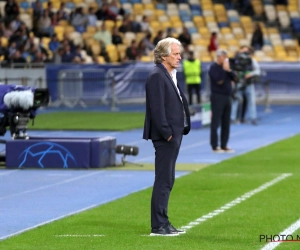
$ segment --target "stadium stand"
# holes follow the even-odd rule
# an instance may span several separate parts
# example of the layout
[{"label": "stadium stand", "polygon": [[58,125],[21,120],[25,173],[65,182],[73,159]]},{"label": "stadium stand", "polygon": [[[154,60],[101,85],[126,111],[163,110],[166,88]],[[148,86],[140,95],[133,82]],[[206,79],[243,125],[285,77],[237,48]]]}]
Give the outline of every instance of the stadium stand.
[{"label": "stadium stand", "polygon": [[[208,51],[209,40],[212,32],[217,32],[218,46],[228,50],[231,57],[242,45],[250,45],[254,30],[254,24],[258,23],[263,35],[263,46],[255,51],[255,58],[259,61],[281,61],[294,62],[299,61],[300,55],[300,1],[296,0],[283,1],[269,0],[252,0],[250,6],[243,6],[241,1],[195,0],[160,1],[138,0],[122,0],[118,1],[90,0],[83,2],[79,0],[54,0],[50,2],[43,0],[9,0],[5,2],[0,1],[1,26],[0,31],[1,39],[0,58],[3,66],[8,65],[12,62],[35,62],[39,60],[35,55],[39,52],[43,53],[43,62],[61,63],[68,62],[93,63],[122,62],[127,60],[126,51],[133,39],[138,44],[142,42],[150,31],[152,44],[159,31],[163,31],[163,37],[171,35],[178,38],[185,27],[191,38],[191,44],[188,44],[188,49],[193,49],[196,56],[205,62],[213,61],[215,52]],[[153,60],[153,47],[146,42],[146,46],[141,45],[137,50],[136,60],[147,62]],[[109,34],[101,39],[95,39],[94,35],[101,30],[104,23]],[[53,50],[53,42],[51,38],[53,34],[57,36],[59,45]],[[119,36],[122,44],[113,44],[113,36]],[[76,53],[76,46],[82,47],[80,54]],[[68,51],[67,46],[70,46],[70,56]],[[112,34],[115,27],[117,32]]]}]

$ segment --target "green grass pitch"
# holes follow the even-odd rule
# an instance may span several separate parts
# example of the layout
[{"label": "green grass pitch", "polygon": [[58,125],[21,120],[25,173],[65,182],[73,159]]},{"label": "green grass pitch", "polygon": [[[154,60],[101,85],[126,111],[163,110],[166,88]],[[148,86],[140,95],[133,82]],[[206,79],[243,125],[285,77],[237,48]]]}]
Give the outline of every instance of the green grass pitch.
[{"label": "green grass pitch", "polygon": [[[300,161],[298,145],[300,144],[300,135],[271,145],[217,164],[202,168],[176,180],[174,188],[171,194],[169,208],[169,216],[173,226],[180,227],[186,225],[200,217],[217,209],[265,183],[270,181],[284,173],[291,173],[293,175],[254,195],[242,202],[188,230],[186,234],[175,237],[149,237],[150,227],[150,206],[151,188],[135,193],[109,203],[37,228],[0,242],[0,249],[15,250],[31,249],[46,250],[64,250],[135,249],[140,250],[167,249],[240,250],[261,249],[265,243],[260,241],[260,235],[273,235],[279,233],[299,219],[300,211],[300,195],[298,190],[300,181]],[[300,242],[284,242],[277,249],[300,249]],[[73,235],[73,237],[60,237],[63,235]],[[295,234],[300,234],[299,230]]]},{"label": "green grass pitch", "polygon": [[31,123],[28,124],[28,130],[93,130],[97,130],[122,131],[130,129],[135,129],[143,127],[145,115],[143,112],[92,112],[88,111],[76,112],[69,111],[65,112],[58,112],[39,114],[36,117],[34,121],[34,125]]}]

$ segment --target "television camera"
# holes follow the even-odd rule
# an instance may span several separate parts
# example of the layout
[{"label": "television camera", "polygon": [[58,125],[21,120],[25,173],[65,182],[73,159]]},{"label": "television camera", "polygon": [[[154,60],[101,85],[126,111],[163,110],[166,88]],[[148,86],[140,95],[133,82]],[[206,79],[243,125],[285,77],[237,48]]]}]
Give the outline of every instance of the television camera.
[{"label": "television camera", "polygon": [[248,85],[252,83],[252,79],[245,79],[245,75],[250,71],[252,71],[253,67],[252,66],[252,59],[250,55],[250,53],[244,52],[243,53],[239,53],[233,58],[229,58],[229,63],[232,70],[237,72],[238,80],[233,91],[233,98],[236,98],[236,92],[239,90],[244,90],[247,86]]},{"label": "television camera", "polygon": [[234,71],[240,72],[244,72],[251,71],[252,69],[252,60],[250,55],[251,54],[243,52],[245,53],[239,53],[233,58],[229,58],[230,68]]},{"label": "television camera", "polygon": [[27,125],[30,120],[34,120],[36,113],[37,109],[43,106],[47,106],[49,102],[49,92],[47,88],[37,88],[25,86],[13,85],[0,85],[0,136],[4,136],[7,131],[7,127],[9,127],[10,133],[13,139],[28,139],[27,130]]}]

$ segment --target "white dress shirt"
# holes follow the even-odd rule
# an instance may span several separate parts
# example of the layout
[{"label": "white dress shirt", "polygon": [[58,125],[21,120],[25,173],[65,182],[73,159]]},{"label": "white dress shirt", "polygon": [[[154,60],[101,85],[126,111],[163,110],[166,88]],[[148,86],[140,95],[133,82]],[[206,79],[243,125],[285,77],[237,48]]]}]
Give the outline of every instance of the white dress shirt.
[{"label": "white dress shirt", "polygon": [[174,83],[180,97],[180,98],[182,102],[182,98],[179,90],[177,84],[177,80],[176,76],[177,70],[175,69],[174,68],[171,72],[171,77]]}]

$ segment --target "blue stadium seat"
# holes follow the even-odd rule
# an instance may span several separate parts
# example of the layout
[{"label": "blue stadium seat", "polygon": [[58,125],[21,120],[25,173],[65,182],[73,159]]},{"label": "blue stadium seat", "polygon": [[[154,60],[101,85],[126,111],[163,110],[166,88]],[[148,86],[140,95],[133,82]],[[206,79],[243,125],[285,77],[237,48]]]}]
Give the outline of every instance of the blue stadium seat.
[{"label": "blue stadium seat", "polygon": [[282,40],[287,39],[292,39],[293,38],[291,34],[287,33],[281,33],[280,36],[281,34],[281,38]]},{"label": "blue stadium seat", "polygon": [[232,3],[224,3],[225,9],[227,10],[231,10],[235,9],[234,6],[234,4]]},{"label": "blue stadium seat", "polygon": [[226,22],[219,22],[218,24],[219,28],[225,27],[229,27],[229,24]]},{"label": "blue stadium seat", "polygon": [[202,16],[202,11],[198,10],[192,10],[191,12],[192,16]]},{"label": "blue stadium seat", "polygon": [[30,7],[28,2],[21,2],[20,5],[20,7],[24,9],[25,10],[26,10]]},{"label": "blue stadium seat", "polygon": [[291,18],[291,21],[293,29],[295,32],[300,32],[300,18]]},{"label": "blue stadium seat", "polygon": [[179,13],[180,16],[189,15],[189,12],[186,10],[181,9],[180,8]]},{"label": "blue stadium seat", "polygon": [[156,4],[156,9],[165,10],[166,10],[166,6],[163,4]]},{"label": "blue stadium seat", "polygon": [[239,17],[235,16],[229,16],[228,18],[229,22],[240,22]]},{"label": "blue stadium seat", "polygon": [[65,7],[72,10],[75,9],[76,5],[75,4],[71,2],[67,2],[65,5]]},{"label": "blue stadium seat", "polygon": [[268,39],[264,39],[264,45],[272,45],[271,41]]},{"label": "blue stadium seat", "polygon": [[191,10],[197,10],[202,11],[202,9],[200,5],[195,4],[191,4],[190,7]]},{"label": "blue stadium seat", "polygon": [[180,15],[180,17],[182,21],[182,22],[191,21],[192,21],[192,20],[191,16],[187,15]]},{"label": "blue stadium seat", "polygon": [[198,33],[198,29],[195,27],[190,27],[189,26],[188,31],[190,34],[197,33]]},{"label": "blue stadium seat", "polygon": [[120,0],[120,4],[127,3],[132,3],[128,0]]},{"label": "blue stadium seat", "polygon": [[137,3],[141,3],[141,0],[131,0],[132,5],[133,4]]}]

